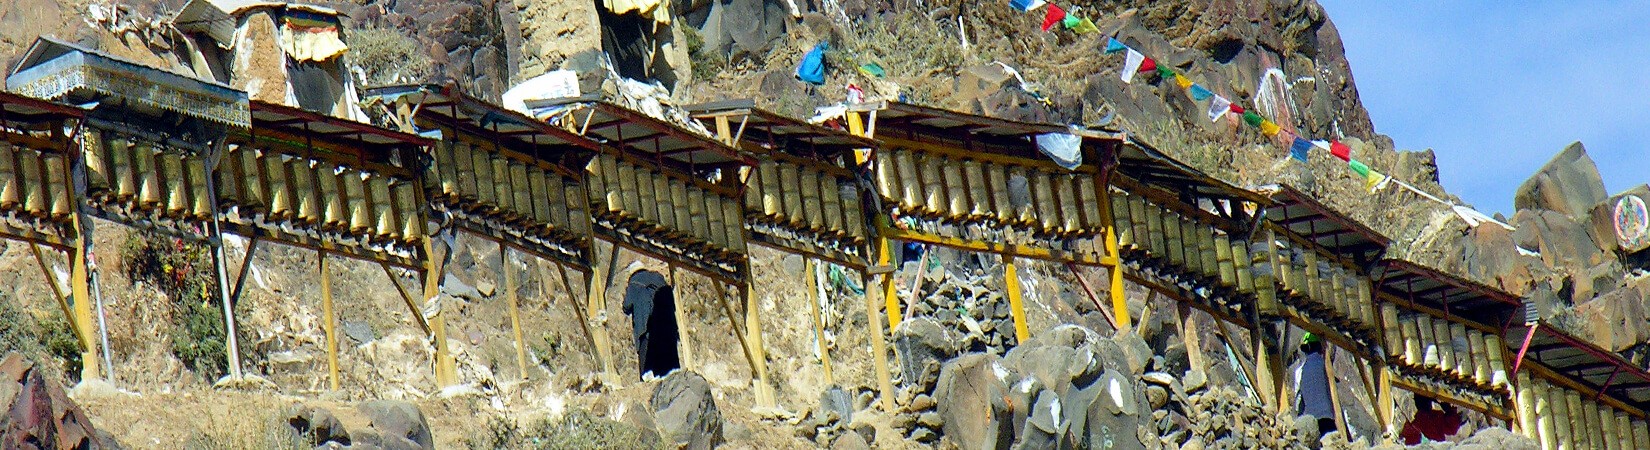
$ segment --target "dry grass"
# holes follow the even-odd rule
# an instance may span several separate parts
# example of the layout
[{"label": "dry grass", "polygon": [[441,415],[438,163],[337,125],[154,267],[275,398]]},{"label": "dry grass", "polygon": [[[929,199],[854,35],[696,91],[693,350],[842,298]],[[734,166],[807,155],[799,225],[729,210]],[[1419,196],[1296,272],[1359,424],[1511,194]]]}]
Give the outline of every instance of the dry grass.
[{"label": "dry grass", "polygon": [[205,431],[195,433],[186,440],[182,448],[186,450],[299,450],[307,448],[300,436],[290,428],[283,418],[287,416],[283,411],[278,410],[273,413],[253,417],[219,416],[213,415],[206,420]]},{"label": "dry grass", "polygon": [[352,31],[348,36],[350,49],[349,60],[353,66],[360,68],[365,77],[364,86],[376,86],[423,81],[434,73],[433,63],[429,55],[422,51],[417,41],[397,30],[386,28],[360,28]]}]

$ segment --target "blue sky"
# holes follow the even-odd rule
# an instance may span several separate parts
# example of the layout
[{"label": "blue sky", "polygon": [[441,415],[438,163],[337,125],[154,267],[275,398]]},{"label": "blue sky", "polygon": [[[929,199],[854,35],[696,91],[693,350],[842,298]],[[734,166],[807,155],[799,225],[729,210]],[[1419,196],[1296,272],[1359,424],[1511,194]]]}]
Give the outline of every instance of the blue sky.
[{"label": "blue sky", "polygon": [[1512,213],[1512,194],[1525,179],[1570,142],[1581,141],[1600,168],[1607,191],[1613,193],[1650,181],[1650,1],[1594,1],[1548,2],[1319,0],[1342,36],[1359,93],[1379,133],[1389,135],[1401,150],[1435,149],[1444,186],[1482,211]]}]

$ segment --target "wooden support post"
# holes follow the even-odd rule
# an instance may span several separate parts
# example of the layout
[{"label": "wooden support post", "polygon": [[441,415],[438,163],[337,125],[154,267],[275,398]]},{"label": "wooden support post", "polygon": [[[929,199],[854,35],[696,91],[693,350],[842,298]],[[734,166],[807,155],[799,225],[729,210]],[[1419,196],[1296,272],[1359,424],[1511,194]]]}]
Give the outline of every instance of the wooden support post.
[{"label": "wooden support post", "polygon": [[[678,329],[678,338],[680,363],[684,369],[693,370],[697,368],[696,362],[692,354],[691,335],[688,326],[688,316],[679,295],[675,300],[677,305],[674,311],[675,319]],[[669,283],[675,291],[680,286],[677,276],[677,268],[671,264],[668,268],[669,276]],[[721,293],[721,286],[717,284],[717,294],[720,301],[725,308],[726,304],[725,295]],[[747,352],[749,348],[743,348],[743,334],[736,331],[736,335],[741,341],[742,348]],[[728,315],[730,322],[734,322],[734,317],[729,310]]]},{"label": "wooden support post", "polygon": [[340,389],[340,377],[338,363],[338,346],[336,332],[336,320],[333,302],[330,271],[327,255],[325,251],[318,252],[320,283],[322,299],[323,328],[325,332],[328,361],[329,385],[331,390],[336,391]]},{"label": "wooden support post", "polygon": [[1014,256],[1003,254],[1003,260],[1005,275],[1005,281],[1013,319],[1017,345],[1024,343],[1030,338],[1022,297],[1021,286],[1017,273]]},{"label": "wooden support post", "polygon": [[[880,403],[885,413],[892,413],[895,407],[894,398],[895,392],[891,382],[885,331],[882,327],[882,321],[879,315],[876,297],[871,289],[865,289],[865,295],[867,310],[867,321],[870,327],[871,352],[878,385]],[[869,287],[871,277],[867,272],[861,272],[861,286]],[[885,252],[881,258],[884,265],[888,262],[888,257]]]},{"label": "wooden support post", "polygon": [[[235,320],[233,304],[227,284],[227,259],[223,246],[223,236],[217,202],[217,186],[216,177],[207,175],[205,187],[211,210],[211,217],[207,224],[213,261],[219,289],[219,298],[224,315],[226,331],[226,349],[229,368],[229,376],[234,380],[242,377],[242,363],[238,348],[238,332]],[[221,162],[227,150],[226,144],[220,140],[211,150],[207,157],[207,172],[214,170]],[[246,264],[250,264],[253,248],[249,246]]]},{"label": "wooden support post", "polygon": [[29,247],[48,285],[53,292],[53,296],[70,327],[83,353],[91,352],[90,347],[84,347],[89,340],[89,334],[86,329],[86,323],[80,320],[77,303],[85,303],[74,301],[68,294],[64,293],[58,279],[40,249],[40,245],[30,242]]},{"label": "wooden support post", "polygon": [[1381,441],[1388,444],[1395,443],[1400,426],[1396,422],[1395,411],[1396,407],[1392,389],[1392,371],[1384,364],[1376,363],[1377,392],[1376,407],[1377,414],[1383,427],[1383,435]]},{"label": "wooden support post", "polygon": [[[72,252],[71,271],[70,280],[74,315],[71,320],[77,324],[74,328],[79,331],[76,335],[82,351],[82,379],[98,379],[102,377],[96,343],[92,336],[92,302],[90,292],[88,265],[88,254],[91,243],[81,226],[80,214],[73,214],[71,219],[77,232]],[[229,343],[233,348],[234,337],[231,333]],[[56,285],[56,280],[51,280],[52,284]],[[234,373],[238,373],[238,366]]]},{"label": "wooden support post", "polygon": [[804,257],[806,282],[805,284],[807,293],[806,298],[809,304],[809,310],[813,320],[816,348],[823,368],[826,384],[831,385],[835,384],[831,359],[829,352],[829,346],[826,339],[819,294],[820,285],[816,268],[813,259]]},{"label": "wooden support post", "polygon": [[[741,284],[738,288],[739,294],[745,304],[745,323],[744,330],[747,335],[745,340],[751,349],[751,354],[754,364],[756,388],[757,406],[777,407],[777,397],[774,387],[770,381],[770,375],[767,363],[759,298],[755,296],[746,284]],[[747,267],[746,273],[751,273]]]},{"label": "wooden support post", "polygon": [[1345,433],[1347,429],[1345,421],[1345,415],[1343,411],[1343,405],[1338,388],[1338,378],[1337,373],[1334,367],[1334,357],[1337,348],[1332,345],[1327,345],[1325,350],[1324,359],[1324,369],[1326,374],[1327,387],[1329,388],[1332,410],[1334,415],[1333,419],[1337,430]]},{"label": "wooden support post", "polygon": [[1202,371],[1207,369],[1207,364],[1204,358],[1197,329],[1195,314],[1188,302],[1176,302],[1178,308],[1179,330],[1188,359],[1188,364],[1192,369]]},{"label": "wooden support post", "polygon": [[[564,264],[554,263],[559,271],[559,279],[572,304],[571,308],[580,324],[581,329],[589,342],[595,363],[602,377],[610,380],[616,378],[614,374],[610,348],[604,347],[607,342],[605,329],[594,329],[586,310],[586,305],[579,302],[570,284],[570,279]],[[592,277],[586,280],[586,288],[587,292],[595,289],[597,281],[602,279],[593,266],[591,272]],[[601,339],[596,338],[599,333]]]},{"label": "wooden support post", "polygon": [[[445,308],[439,303],[440,283],[444,270],[444,258],[437,258],[432,251],[434,235],[424,239],[424,283],[423,292],[426,308],[432,304],[436,305],[436,310],[429,313],[421,311],[430,326],[435,351],[433,364],[438,388],[444,388],[458,384],[455,363],[448,349]],[[446,251],[451,254],[452,249]]]},{"label": "wooden support post", "polygon": [[519,373],[522,380],[527,380],[529,375],[528,370],[526,349],[524,335],[521,324],[519,308],[519,302],[515,269],[510,258],[510,248],[499,241],[501,269],[506,299],[509,303],[509,311],[515,347]]},{"label": "wooden support post", "polygon": [[1255,386],[1264,403],[1273,406],[1275,411],[1286,412],[1289,408],[1289,401],[1281,396],[1283,392],[1282,386],[1283,378],[1281,373],[1282,367],[1282,362],[1277,354],[1270,349],[1262,325],[1258,325],[1251,330],[1250,340],[1255,358]]},{"label": "wooden support post", "polygon": [[427,335],[431,332],[430,326],[421,312],[420,307],[408,291],[402,284],[388,264],[381,262],[379,264],[391,283],[396,289],[411,313],[415,323],[419,326],[421,331]]},{"label": "wooden support post", "polygon": [[[890,333],[898,328],[901,318],[901,313],[895,285],[894,274],[897,270],[892,270],[883,275],[881,284]],[[878,237],[877,242],[880,261],[879,266],[892,267],[892,241],[885,237]]]}]

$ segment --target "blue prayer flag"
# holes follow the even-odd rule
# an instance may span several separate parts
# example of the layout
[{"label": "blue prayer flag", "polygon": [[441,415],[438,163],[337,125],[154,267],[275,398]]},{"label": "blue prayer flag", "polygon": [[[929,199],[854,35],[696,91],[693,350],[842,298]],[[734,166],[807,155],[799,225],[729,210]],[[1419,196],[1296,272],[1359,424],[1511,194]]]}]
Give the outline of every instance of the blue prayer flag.
[{"label": "blue prayer flag", "polygon": [[1291,151],[1292,157],[1306,163],[1308,152],[1313,146],[1311,142],[1303,138],[1297,136],[1294,141],[1291,147]]},{"label": "blue prayer flag", "polygon": [[827,43],[821,42],[806,54],[801,62],[798,66],[795,73],[797,79],[813,85],[823,85],[825,81],[825,65],[823,57],[825,52],[828,48]]},{"label": "blue prayer flag", "polygon": [[1108,54],[1125,51],[1128,47],[1118,40],[1114,38],[1109,38],[1105,51]]},{"label": "blue prayer flag", "polygon": [[1192,96],[1195,101],[1201,101],[1213,96],[1212,92],[1200,85],[1194,84],[1189,88]]},{"label": "blue prayer flag", "polygon": [[1026,12],[1039,8],[1045,4],[1045,0],[1010,0],[1011,6],[1019,11]]}]

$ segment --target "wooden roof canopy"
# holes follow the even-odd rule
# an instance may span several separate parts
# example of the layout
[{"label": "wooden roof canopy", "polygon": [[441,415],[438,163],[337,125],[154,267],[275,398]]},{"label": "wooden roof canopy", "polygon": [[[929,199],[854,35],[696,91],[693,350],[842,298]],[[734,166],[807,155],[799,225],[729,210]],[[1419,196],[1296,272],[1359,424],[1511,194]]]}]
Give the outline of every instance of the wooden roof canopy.
[{"label": "wooden roof canopy", "polygon": [[688,173],[697,173],[702,169],[718,168],[723,169],[753,164],[753,160],[736,149],[714,139],[670,122],[591,96],[573,98],[527,101],[530,108],[562,108],[561,124],[569,126],[579,134],[617,149],[635,158]]},{"label": "wooden roof canopy", "polygon": [[372,88],[366,91],[368,98],[386,105],[406,106],[415,112],[415,119],[433,127],[445,127],[497,144],[497,150],[505,156],[581,179],[584,168],[601,145],[571,132],[498,105],[465,94],[457,85],[451,83],[444,85],[403,85]]},{"label": "wooden roof canopy", "polygon": [[734,143],[748,143],[768,151],[785,153],[793,156],[830,158],[845,154],[855,149],[874,148],[879,145],[876,141],[851,134],[845,131],[812,124],[805,121],[756,107],[753,99],[739,99],[691,105],[685,107],[708,128],[714,129],[716,117],[724,117],[739,123],[732,125]]},{"label": "wooden roof canopy", "polygon": [[61,138],[55,139],[39,136],[39,133],[60,133],[61,122],[83,119],[85,112],[79,109],[12,93],[0,91],[0,134],[6,141],[36,149],[63,152],[66,148],[66,139]]},{"label": "wooden roof canopy", "polygon": [[1367,264],[1384,252],[1391,240],[1361,223],[1334,210],[1321,202],[1289,185],[1272,185],[1259,189],[1271,199],[1272,205],[1264,210],[1265,218],[1271,223],[1336,254],[1351,256],[1358,264]]},{"label": "wooden roof canopy", "polygon": [[1520,324],[1508,328],[1503,339],[1510,348],[1509,352],[1517,352],[1527,336],[1531,339],[1524,359],[1539,364],[1586,387],[1595,393],[1595,398],[1608,395],[1639,410],[1636,414],[1642,416],[1646,410],[1650,410],[1650,372],[1616,354],[1564,332],[1549,324]]},{"label": "wooden roof canopy", "polygon": [[410,158],[411,152],[434,143],[431,139],[381,128],[372,125],[325,115],[289,106],[253,100],[250,105],[253,126],[247,134],[235,136],[232,140],[241,143],[264,144],[273,142],[282,148],[304,157],[368,170],[405,179],[413,178],[416,165]]},{"label": "wooden roof canopy", "polygon": [[894,101],[866,102],[852,107],[850,111],[876,111],[873,136],[880,140],[889,138],[958,149],[969,152],[980,152],[1010,157],[1043,161],[1048,160],[1037,149],[1033,139],[1036,135],[1050,133],[1071,133],[1070,128],[1062,125],[1014,121]]},{"label": "wooden roof canopy", "polygon": [[1409,261],[1389,258],[1376,263],[1371,270],[1371,276],[1375,281],[1377,289],[1392,301],[1401,304],[1408,303],[1436,310],[1448,317],[1459,317],[1498,328],[1513,316],[1523,305],[1519,298],[1509,293],[1469,280]]}]

